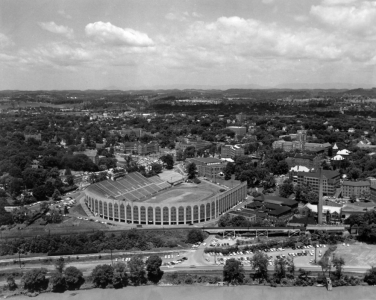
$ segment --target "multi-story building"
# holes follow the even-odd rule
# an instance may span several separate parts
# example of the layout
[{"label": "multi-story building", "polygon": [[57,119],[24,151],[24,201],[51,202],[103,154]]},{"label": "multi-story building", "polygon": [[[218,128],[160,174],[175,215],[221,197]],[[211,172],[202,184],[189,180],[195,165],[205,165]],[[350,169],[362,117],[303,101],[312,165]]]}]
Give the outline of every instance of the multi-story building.
[{"label": "multi-story building", "polygon": [[360,198],[362,196],[371,194],[370,193],[370,187],[371,185],[369,181],[349,181],[347,180],[342,182],[342,196],[345,197],[350,198],[354,194],[356,198]]},{"label": "multi-story building", "polygon": [[243,137],[246,133],[246,127],[242,126],[230,126],[226,127],[226,128],[232,131],[237,135],[243,135]]},{"label": "multi-story building", "polygon": [[175,148],[176,150],[180,150],[184,151],[186,148],[190,147],[194,147],[196,151],[207,147],[212,145],[212,143],[208,141],[201,140],[200,138],[184,138],[180,140],[182,141],[176,143]]},{"label": "multi-story building", "polygon": [[[338,188],[340,188],[340,173],[337,171],[326,170],[322,170],[323,182],[323,195],[333,196]],[[310,186],[314,192],[319,193],[319,172],[297,172],[297,182],[300,187],[303,183]]]},{"label": "multi-story building", "polygon": [[195,163],[197,170],[199,176],[204,176],[212,178],[217,177],[219,173],[221,173],[224,167],[226,166],[227,162],[224,162],[219,159],[215,158],[208,157],[206,158],[202,158],[196,157],[198,158],[190,158],[186,160],[186,164],[191,163]]},{"label": "multi-story building", "polygon": [[142,155],[146,155],[151,153],[155,153],[159,152],[159,144],[156,142],[145,143],[137,142],[126,142],[128,143],[124,143],[124,149],[125,153],[135,154]]},{"label": "multi-story building", "polygon": [[99,156],[98,155],[97,150],[84,150],[86,151],[73,152],[74,155],[80,154],[84,154],[85,155],[91,160],[92,160],[93,163],[98,164],[99,160]]},{"label": "multi-story building", "polygon": [[223,145],[221,148],[221,157],[224,158],[233,158],[236,156],[243,156],[245,152],[243,147],[239,145]]},{"label": "multi-story building", "polygon": [[315,168],[315,169],[320,165],[321,157],[320,155],[312,155],[296,153],[294,156],[290,156],[286,158],[286,162],[288,163],[290,169],[291,168],[297,166],[302,166],[306,167],[310,169]]},{"label": "multi-story building", "polygon": [[272,145],[273,149],[281,149],[286,152],[291,151],[298,150],[302,151],[319,152],[323,152],[327,154],[328,154],[328,150],[331,146],[331,144],[329,143],[322,143],[324,144],[316,143],[307,143],[307,135],[306,130],[298,130],[296,136],[296,141],[286,141],[282,140],[274,141]]}]

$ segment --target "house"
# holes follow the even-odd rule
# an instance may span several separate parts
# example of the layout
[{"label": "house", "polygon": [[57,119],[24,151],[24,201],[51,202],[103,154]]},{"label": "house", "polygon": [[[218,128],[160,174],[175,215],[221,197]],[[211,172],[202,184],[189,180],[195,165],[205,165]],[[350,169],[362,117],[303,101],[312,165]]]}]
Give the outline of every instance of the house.
[{"label": "house", "polygon": [[41,139],[41,133],[37,133],[39,134],[24,134],[25,141],[26,140],[30,139],[32,138],[38,141],[41,141],[42,137]]},{"label": "house", "polygon": [[371,211],[375,209],[375,203],[371,202],[371,203],[351,203],[346,204],[342,207],[341,216],[342,220],[346,219],[352,215],[362,215],[369,211]]}]

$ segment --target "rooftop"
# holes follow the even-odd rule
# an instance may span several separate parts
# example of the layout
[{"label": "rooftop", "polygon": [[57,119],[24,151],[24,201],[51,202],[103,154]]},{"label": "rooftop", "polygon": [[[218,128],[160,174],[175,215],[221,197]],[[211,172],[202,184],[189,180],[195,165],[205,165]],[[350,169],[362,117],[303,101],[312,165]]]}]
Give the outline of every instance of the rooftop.
[{"label": "rooftop", "polygon": [[370,186],[370,182],[368,181],[344,181],[343,184],[345,186],[350,186],[359,187],[366,186]]},{"label": "rooftop", "polygon": [[[340,174],[338,171],[326,170],[322,170],[322,175],[328,179],[332,179],[338,176],[340,176]],[[319,178],[319,172],[298,172],[297,175],[299,176],[310,177]]]}]

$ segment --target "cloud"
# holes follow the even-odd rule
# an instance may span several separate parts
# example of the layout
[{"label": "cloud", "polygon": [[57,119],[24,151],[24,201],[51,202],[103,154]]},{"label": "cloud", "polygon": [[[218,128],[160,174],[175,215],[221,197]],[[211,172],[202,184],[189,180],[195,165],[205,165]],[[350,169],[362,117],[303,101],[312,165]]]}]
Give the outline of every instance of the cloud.
[{"label": "cloud", "polygon": [[62,35],[68,38],[73,38],[74,34],[73,29],[70,28],[66,26],[61,25],[57,25],[55,22],[51,21],[52,22],[40,22],[38,23],[41,28],[52,33]]},{"label": "cloud", "polygon": [[165,19],[169,20],[170,21],[186,21],[189,14],[188,12],[184,12],[183,14],[178,13],[174,13],[170,12],[165,15]]},{"label": "cloud", "polygon": [[308,21],[309,17],[308,19],[308,16],[302,15],[298,15],[293,17],[295,21],[303,23],[304,22]]},{"label": "cloud", "polygon": [[337,5],[350,4],[355,2],[359,0],[323,0],[322,3],[324,5]]},{"label": "cloud", "polygon": [[274,3],[274,0],[262,0],[262,3],[266,4],[270,4]]},{"label": "cloud", "polygon": [[322,22],[339,30],[346,30],[357,34],[368,35],[376,35],[376,2],[366,1],[357,2],[343,1],[330,1],[326,0],[320,5],[312,6],[309,13]]},{"label": "cloud", "polygon": [[5,34],[1,33],[0,34],[0,48],[4,48],[14,45],[13,41],[8,37]]},{"label": "cloud", "polygon": [[130,28],[121,28],[113,25],[109,22],[105,23],[100,21],[99,22],[91,23],[87,24],[85,28],[85,32],[88,37],[92,38],[96,41],[105,44],[110,44],[120,46],[147,47],[154,45],[153,39],[149,38],[147,34],[134,30]]},{"label": "cloud", "polygon": [[59,10],[58,13],[58,14],[67,19],[72,19],[72,16],[68,14],[63,10]]}]

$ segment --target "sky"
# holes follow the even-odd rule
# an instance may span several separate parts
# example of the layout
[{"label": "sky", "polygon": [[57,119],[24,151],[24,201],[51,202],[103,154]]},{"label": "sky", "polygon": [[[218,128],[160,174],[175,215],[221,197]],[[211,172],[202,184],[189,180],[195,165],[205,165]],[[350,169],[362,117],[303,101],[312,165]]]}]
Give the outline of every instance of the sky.
[{"label": "sky", "polygon": [[341,85],[366,88],[376,86],[376,1],[346,0],[139,0],[0,0],[0,90],[11,89],[27,90],[78,89],[96,89],[113,88],[126,89],[157,88],[218,88],[260,86],[265,87],[298,87],[304,85],[315,87],[337,87]]}]

